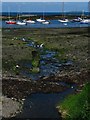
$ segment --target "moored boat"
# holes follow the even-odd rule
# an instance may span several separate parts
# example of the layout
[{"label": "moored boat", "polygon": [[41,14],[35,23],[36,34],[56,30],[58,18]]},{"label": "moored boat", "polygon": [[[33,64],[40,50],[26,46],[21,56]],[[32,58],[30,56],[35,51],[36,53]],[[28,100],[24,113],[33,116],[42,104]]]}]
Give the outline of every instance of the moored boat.
[{"label": "moored boat", "polygon": [[58,21],[62,23],[66,23],[70,21],[67,19],[59,19]]},{"label": "moored boat", "polygon": [[90,23],[90,19],[87,18],[84,13],[84,9],[82,12],[82,21],[79,23],[85,24],[89,24]]},{"label": "moored boat", "polygon": [[26,22],[19,21],[18,20],[16,24],[19,25],[26,25]]},{"label": "moored boat", "polygon": [[26,20],[27,24],[28,23],[34,24],[36,22],[32,20]]},{"label": "moored boat", "polygon": [[5,21],[6,24],[16,24],[16,21],[12,19],[11,20],[10,13],[9,11],[8,13],[8,20]]},{"label": "moored boat", "polygon": [[79,17],[74,19],[73,18],[72,22],[81,22],[82,20],[83,19]]},{"label": "moored boat", "polygon": [[46,25],[51,23],[49,21],[45,21],[43,22],[42,23],[42,24],[46,24]]},{"label": "moored boat", "polygon": [[16,24],[16,21],[12,20],[7,20],[9,21],[5,21],[7,25],[8,24]]},{"label": "moored boat", "polygon": [[62,18],[58,20],[58,21],[62,23],[66,23],[70,21],[69,20],[65,18],[64,9],[64,1],[62,4]]},{"label": "moored boat", "polygon": [[40,18],[35,20],[38,22],[45,22],[47,20]]},{"label": "moored boat", "polygon": [[90,19],[84,19],[80,22],[83,24],[89,24],[90,23]]}]

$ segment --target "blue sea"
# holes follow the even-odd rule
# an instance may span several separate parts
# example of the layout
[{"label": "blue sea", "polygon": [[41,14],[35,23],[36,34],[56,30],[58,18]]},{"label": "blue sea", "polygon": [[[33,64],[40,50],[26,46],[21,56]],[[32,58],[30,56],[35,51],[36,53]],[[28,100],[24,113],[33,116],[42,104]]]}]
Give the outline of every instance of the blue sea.
[{"label": "blue sea", "polygon": [[[29,15],[42,16],[43,14],[43,12],[14,12],[10,11],[12,12],[4,12],[0,13],[1,14],[3,15],[1,16],[6,16],[10,15],[13,16],[17,16],[17,14],[24,15]],[[44,12],[44,15],[47,16],[52,16],[55,15],[53,16],[62,15],[62,12]],[[82,12],[78,11],[80,12],[76,12],[73,11],[69,12],[64,12],[64,15],[73,15],[78,16],[82,15]],[[86,16],[89,16],[90,14],[90,12],[86,11],[88,12],[84,12],[85,17]]]},{"label": "blue sea", "polygon": [[0,27],[5,28],[70,28],[74,27],[72,28],[79,27],[90,27],[90,23],[88,24],[82,24],[79,22],[68,22],[67,24],[63,23],[61,23],[57,20],[50,20],[50,24],[45,25],[40,23],[36,21],[35,20],[36,23],[35,24],[31,24],[29,23],[26,25],[21,26],[16,24],[11,24],[13,25],[7,24],[6,25],[5,21],[0,21]]}]

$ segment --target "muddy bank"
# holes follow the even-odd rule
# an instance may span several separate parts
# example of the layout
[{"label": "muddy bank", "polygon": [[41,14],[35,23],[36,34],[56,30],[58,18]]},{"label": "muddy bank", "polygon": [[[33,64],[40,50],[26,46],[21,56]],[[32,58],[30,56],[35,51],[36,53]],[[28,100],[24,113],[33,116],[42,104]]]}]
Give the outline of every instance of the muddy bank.
[{"label": "muddy bank", "polygon": [[67,86],[61,85],[60,83],[56,82],[42,81],[33,81],[35,82],[31,81],[23,81],[22,79],[20,80],[12,79],[14,80],[8,79],[10,78],[6,79],[4,78],[2,83],[3,93],[5,95],[6,95],[11,98],[12,97],[19,99],[23,99],[24,98],[28,95],[32,93],[36,93],[36,92],[40,93],[38,92],[47,93],[60,92],[65,90],[69,87]]},{"label": "muddy bank", "polygon": [[47,78],[46,76],[44,79],[46,81],[50,81],[48,80],[57,81],[63,81],[68,83],[72,83],[70,84],[75,83],[79,85],[84,83],[88,81],[89,79],[89,71],[88,70],[84,70],[78,71],[70,70],[72,71],[62,71],[56,75],[55,76],[51,76]]},{"label": "muddy bank", "polygon": [[[85,71],[80,71],[82,72],[72,72],[66,73],[62,74],[64,73],[59,74],[56,76],[54,76],[46,77],[40,80],[36,81],[28,80],[26,77],[26,79],[7,77],[8,78],[3,78],[2,86],[3,90],[3,94],[8,96],[9,97],[13,97],[18,99],[22,99],[26,97],[28,95],[32,93],[40,93],[38,92],[45,93],[50,93],[61,92],[67,89],[72,86],[73,83],[75,83],[79,86],[78,87],[77,91],[81,90],[84,84],[88,81],[89,77],[89,72]],[[66,86],[61,82],[67,83],[68,85]]]}]

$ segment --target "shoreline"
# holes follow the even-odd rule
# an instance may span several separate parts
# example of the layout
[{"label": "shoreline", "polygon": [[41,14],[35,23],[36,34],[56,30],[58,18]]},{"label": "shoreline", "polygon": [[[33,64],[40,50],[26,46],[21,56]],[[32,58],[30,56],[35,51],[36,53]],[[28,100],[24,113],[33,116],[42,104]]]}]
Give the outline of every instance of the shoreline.
[{"label": "shoreline", "polygon": [[[22,14],[20,17],[23,19],[29,19],[29,17],[33,20],[37,19],[41,17],[42,17],[42,13],[41,15],[31,15],[33,14],[29,15],[28,14],[24,15]],[[59,15],[59,14],[55,15],[46,15],[43,17],[47,20],[59,19],[62,18],[62,14]],[[78,17],[81,17],[80,13],[79,15],[65,14],[65,18],[67,18],[71,20],[72,19],[74,19]],[[0,16],[0,18],[2,18],[4,20],[8,19],[8,16],[7,15],[4,15]],[[17,15],[15,16],[13,15],[9,18],[13,19],[17,19]],[[84,15],[88,18],[90,18],[90,16],[88,15]],[[19,13],[18,12],[18,14],[19,14]]]}]

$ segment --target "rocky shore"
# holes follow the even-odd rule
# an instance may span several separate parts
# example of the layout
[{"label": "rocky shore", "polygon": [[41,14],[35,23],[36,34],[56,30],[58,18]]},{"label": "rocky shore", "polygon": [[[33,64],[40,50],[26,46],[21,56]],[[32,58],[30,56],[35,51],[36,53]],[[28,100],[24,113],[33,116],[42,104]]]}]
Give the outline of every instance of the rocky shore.
[{"label": "rocky shore", "polygon": [[[83,70],[79,72],[71,71],[68,73],[62,72],[56,76],[54,76],[46,77],[37,81],[33,81],[29,79],[25,78],[21,78],[17,76],[16,78],[13,76],[3,77],[2,87],[3,89],[3,95],[5,95],[8,97],[3,97],[2,108],[3,108],[2,110],[2,114],[5,120],[5,118],[10,118],[8,117],[12,118],[13,117],[22,110],[23,103],[27,95],[29,95],[33,93],[52,93],[61,92],[68,89],[70,87],[72,87],[72,84],[77,84],[77,88],[76,93],[81,91],[82,89],[82,88],[87,81],[88,83],[89,73],[89,72]],[[66,86],[59,84],[60,82],[64,82],[69,85],[67,86]]]},{"label": "rocky shore", "polygon": [[22,110],[22,106],[23,102],[18,101],[14,98],[9,98],[5,96],[3,96],[1,97],[2,105],[2,117],[5,118],[13,117],[17,114]]},{"label": "rocky shore", "polygon": [[12,97],[19,99],[23,99],[28,95],[32,93],[38,93],[36,92],[40,93],[38,92],[45,93],[49,93],[58,92],[62,92],[62,91],[67,89],[69,87],[61,85],[57,82],[49,81],[45,80],[47,81],[40,80],[42,81],[24,81],[23,79],[19,80],[21,79],[8,78],[7,80],[7,78],[5,79],[4,77],[2,85],[3,89],[3,94],[6,95],[11,98]]}]

